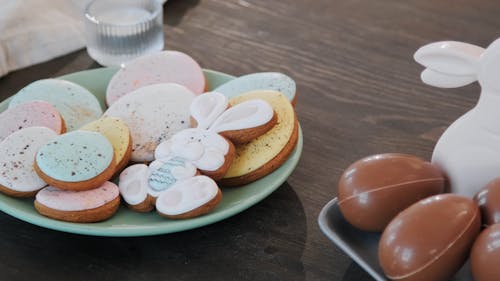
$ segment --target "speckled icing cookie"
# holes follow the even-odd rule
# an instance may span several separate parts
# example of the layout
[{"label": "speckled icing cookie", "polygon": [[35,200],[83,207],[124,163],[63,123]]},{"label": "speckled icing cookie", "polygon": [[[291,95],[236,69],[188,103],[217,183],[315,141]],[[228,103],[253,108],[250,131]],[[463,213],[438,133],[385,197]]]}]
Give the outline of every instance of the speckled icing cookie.
[{"label": "speckled icing cookie", "polygon": [[40,189],[47,184],[38,176],[33,167],[34,163],[35,155],[39,147],[57,137],[56,133],[50,129],[45,127],[29,127],[15,132],[3,140],[0,144],[0,171],[0,191],[11,196],[22,197],[27,197],[32,196]]},{"label": "speckled icing cookie", "polygon": [[222,198],[222,194],[216,183],[211,178],[204,176],[196,176],[178,182],[159,196],[156,201],[156,209],[160,215],[173,219],[180,219],[194,217],[207,213],[216,207]]},{"label": "speckled icing cookie", "polygon": [[103,117],[86,125],[81,128],[81,130],[93,131],[98,132],[104,135],[109,141],[113,147],[115,155],[116,166],[117,172],[121,171],[127,164],[130,159],[132,148],[132,141],[130,133],[128,127],[121,119],[112,117]]},{"label": "speckled icing cookie", "polygon": [[31,101],[9,108],[1,113],[0,114],[0,141],[1,141],[14,132],[28,127],[39,126],[51,129],[58,134],[64,133],[65,129],[64,121],[58,111],[49,103],[42,101]]},{"label": "speckled icing cookie", "polygon": [[295,105],[296,99],[296,85],[293,79],[284,74],[276,72],[264,72],[260,73],[257,73],[245,75],[232,80],[216,88],[215,91],[219,92],[230,98],[252,91],[259,90],[271,90],[281,92]]},{"label": "speckled icing cookie", "polygon": [[99,118],[102,114],[102,110],[96,97],[86,89],[74,83],[68,81],[56,79],[46,79],[33,82],[22,89],[13,97],[9,105],[9,108],[25,102],[37,100],[45,101],[53,105],[61,114],[65,122],[68,132],[77,129],[86,124]]},{"label": "speckled icing cookie", "polygon": [[81,130],[71,132],[61,135],[46,144],[39,149],[35,159],[35,169],[41,178],[50,185],[65,190],[87,190],[95,188],[101,185],[113,175],[116,167],[113,148],[110,142],[101,133]]},{"label": "speckled icing cookie", "polygon": [[188,127],[189,123],[189,107],[195,95],[186,88],[180,85],[171,83],[165,84],[157,84],[144,87],[133,92],[123,97],[112,105],[103,115],[121,118],[127,125],[131,133],[133,143],[131,160],[137,162],[148,162],[153,160],[155,148],[163,141],[168,139],[175,133]]},{"label": "speckled icing cookie", "polygon": [[114,75],[108,85],[106,93],[106,100],[108,105],[112,104],[121,97],[128,93],[145,86],[160,83],[176,83],[184,86],[197,95],[203,93],[206,87],[206,82],[202,70],[196,61],[189,56],[181,52],[175,51],[165,51],[144,56],[129,62]]},{"label": "speckled icing cookie", "polygon": [[242,145],[236,147],[236,156],[231,166],[225,176],[221,181],[222,185],[226,185],[233,186],[245,184],[256,180],[268,174],[278,168],[288,157],[297,143],[298,135],[298,124],[294,110],[287,98],[281,93],[273,91],[253,91],[231,99],[229,104],[234,105],[252,99],[262,99],[268,102],[273,108],[277,116],[278,120],[277,124],[270,131],[246,144]]},{"label": "speckled icing cookie", "polygon": [[94,189],[82,191],[71,191],[63,190],[50,186],[43,189],[36,194],[35,207],[38,212],[43,215],[54,219],[73,222],[95,222],[104,220],[112,216],[118,209],[120,201],[118,186],[111,182],[106,182]]}]

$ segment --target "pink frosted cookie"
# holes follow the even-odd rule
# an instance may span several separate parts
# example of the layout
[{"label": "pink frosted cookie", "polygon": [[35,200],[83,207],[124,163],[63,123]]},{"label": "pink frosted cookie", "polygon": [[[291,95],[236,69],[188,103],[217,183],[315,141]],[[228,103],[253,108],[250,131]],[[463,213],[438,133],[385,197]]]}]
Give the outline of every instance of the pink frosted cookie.
[{"label": "pink frosted cookie", "polygon": [[50,103],[43,101],[31,101],[14,106],[0,113],[0,142],[9,135],[24,128],[37,126],[46,127],[53,130],[55,133],[60,134],[64,133],[66,129],[64,122],[60,114]]},{"label": "pink frosted cookie", "polygon": [[186,54],[176,51],[164,51],[162,52],[143,56],[129,62],[114,75],[108,85],[106,93],[106,101],[108,105],[111,105],[121,97],[131,92],[144,86],[160,83],[176,83],[184,86],[197,95],[203,93],[206,88],[206,81],[201,68],[196,61]]},{"label": "pink frosted cookie", "polygon": [[36,210],[42,215],[59,220],[74,222],[95,222],[104,220],[112,216],[118,209],[120,202],[119,191],[117,186],[111,182],[107,182],[95,189],[80,191],[66,191],[50,186],[43,189],[36,194],[35,206]]},{"label": "pink frosted cookie", "polygon": [[110,106],[104,114],[105,117],[115,117],[119,118],[125,122],[129,128],[132,139],[132,147],[131,160],[135,162],[151,162],[154,158],[154,151],[159,143],[169,138],[174,134],[188,127],[189,123],[189,106],[195,96],[190,90],[178,84],[172,83],[166,83],[147,86],[128,94]]},{"label": "pink frosted cookie", "polygon": [[29,197],[34,195],[39,189],[43,188],[46,184],[37,174],[34,168],[35,156],[39,148],[58,136],[55,132],[45,127],[29,127],[15,132],[3,140],[0,144],[0,171],[0,191],[8,195],[18,197]]}]

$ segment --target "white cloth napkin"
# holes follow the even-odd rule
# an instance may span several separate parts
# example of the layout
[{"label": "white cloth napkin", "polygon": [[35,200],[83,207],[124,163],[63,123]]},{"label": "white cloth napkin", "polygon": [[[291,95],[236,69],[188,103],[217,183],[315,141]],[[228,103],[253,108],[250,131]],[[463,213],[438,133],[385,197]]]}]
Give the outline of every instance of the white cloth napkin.
[{"label": "white cloth napkin", "polygon": [[83,30],[83,6],[89,1],[67,0],[0,0],[0,77],[11,71],[46,61],[79,49],[85,46],[85,38]]}]

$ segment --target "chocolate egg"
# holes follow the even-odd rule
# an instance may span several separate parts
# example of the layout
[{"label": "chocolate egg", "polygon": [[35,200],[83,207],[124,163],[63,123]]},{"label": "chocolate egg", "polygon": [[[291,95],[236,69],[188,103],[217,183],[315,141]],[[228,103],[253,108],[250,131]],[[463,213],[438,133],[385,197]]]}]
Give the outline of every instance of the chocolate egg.
[{"label": "chocolate egg", "polygon": [[401,281],[438,281],[449,280],[461,267],[466,260],[470,249],[480,230],[480,214],[478,206],[472,199],[454,194],[441,194],[424,199],[414,204],[403,211],[394,218],[385,229],[380,239],[378,254],[380,264],[384,272],[389,279]]},{"label": "chocolate egg", "polygon": [[339,180],[338,189],[338,203],[341,211],[346,220],[356,227],[366,231],[382,231],[387,224],[400,212],[412,204],[424,198],[444,192],[445,180],[440,170],[432,164],[412,155],[390,153],[370,156],[356,162],[347,168]]},{"label": "chocolate egg", "polygon": [[480,208],[482,216],[482,221],[484,225],[491,225],[496,223],[500,223],[500,178],[499,178],[492,181],[482,190],[475,195],[474,199],[478,204]]},{"label": "chocolate egg", "polygon": [[500,267],[497,265],[500,260],[500,224],[494,224],[483,230],[476,240],[472,248],[470,257],[472,274],[475,281],[496,281],[500,280]]}]

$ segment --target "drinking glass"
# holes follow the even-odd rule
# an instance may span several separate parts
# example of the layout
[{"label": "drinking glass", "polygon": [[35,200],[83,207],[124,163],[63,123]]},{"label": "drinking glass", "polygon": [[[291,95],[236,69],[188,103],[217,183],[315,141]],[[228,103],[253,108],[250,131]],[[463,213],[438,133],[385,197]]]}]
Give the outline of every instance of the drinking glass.
[{"label": "drinking glass", "polygon": [[158,0],[94,0],[88,4],[85,10],[85,28],[87,44],[87,50],[90,56],[100,64],[104,66],[119,66],[131,59],[148,53],[160,51],[164,48],[162,3]]}]

